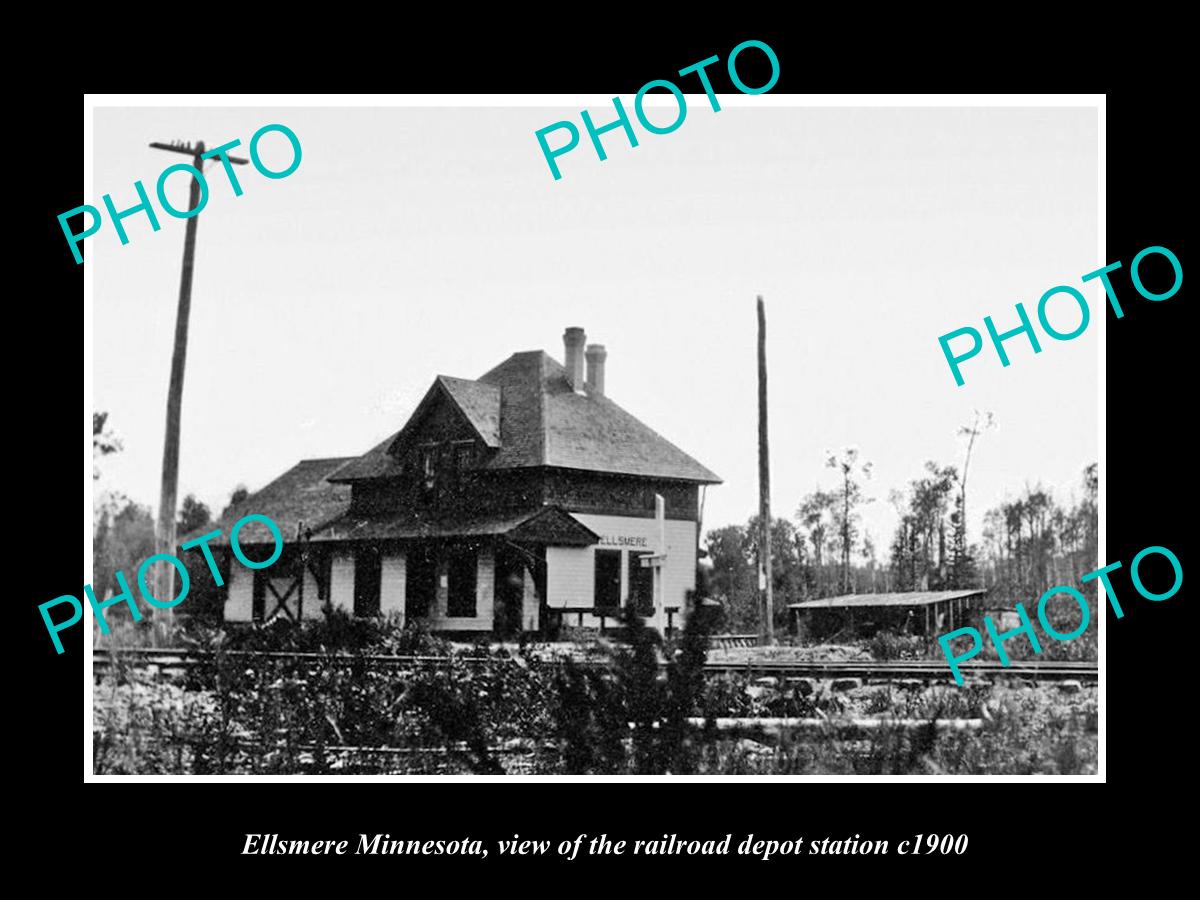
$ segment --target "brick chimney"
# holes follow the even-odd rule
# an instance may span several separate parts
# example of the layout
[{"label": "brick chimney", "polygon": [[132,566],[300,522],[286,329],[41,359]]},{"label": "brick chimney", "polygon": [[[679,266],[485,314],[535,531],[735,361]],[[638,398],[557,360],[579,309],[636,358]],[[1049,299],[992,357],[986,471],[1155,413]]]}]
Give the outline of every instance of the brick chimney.
[{"label": "brick chimney", "polygon": [[603,344],[589,344],[586,349],[586,357],[587,369],[586,384],[595,394],[603,396],[605,392],[605,364],[607,353]]},{"label": "brick chimney", "polygon": [[579,327],[568,327],[564,333],[564,364],[567,371],[567,377],[573,389],[578,392],[584,392],[584,348],[586,340],[584,329]]}]

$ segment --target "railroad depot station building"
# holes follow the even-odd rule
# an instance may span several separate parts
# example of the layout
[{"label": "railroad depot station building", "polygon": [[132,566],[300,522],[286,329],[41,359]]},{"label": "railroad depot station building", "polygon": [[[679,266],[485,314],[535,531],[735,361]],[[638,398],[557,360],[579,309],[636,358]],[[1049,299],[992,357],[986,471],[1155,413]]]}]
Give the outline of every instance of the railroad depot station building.
[{"label": "railroad depot station building", "polygon": [[[605,347],[587,344],[582,328],[565,330],[565,366],[541,351],[516,353],[475,380],[438,376],[402,429],[359,457],[304,460],[228,511],[219,523],[227,588],[224,615],[229,622],[316,618],[326,605],[362,616],[398,614],[406,622],[422,619],[433,630],[514,636],[524,631],[554,635],[561,625],[600,627],[614,625],[622,607],[634,603],[648,624],[664,632],[683,625],[689,592],[695,589],[701,490],[721,479],[605,396]],[[283,553],[271,567],[255,571],[230,561],[228,535],[233,522],[250,513],[263,513],[280,526],[285,542]],[[265,526],[252,522],[239,532],[239,545],[250,559],[268,559],[275,543]]]}]

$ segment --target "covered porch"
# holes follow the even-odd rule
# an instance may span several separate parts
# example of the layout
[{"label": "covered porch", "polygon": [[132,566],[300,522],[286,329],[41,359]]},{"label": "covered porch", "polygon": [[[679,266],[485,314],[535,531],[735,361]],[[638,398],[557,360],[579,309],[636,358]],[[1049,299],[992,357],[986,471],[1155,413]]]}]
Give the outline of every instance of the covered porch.
[{"label": "covered porch", "polygon": [[437,632],[492,633],[505,638],[546,628],[546,560],[548,548],[591,546],[599,537],[568,514],[553,506],[532,513],[454,522],[413,521],[412,516],[344,516],[308,534],[305,540],[289,542],[278,564],[259,572],[232,571],[225,616],[228,621],[269,621],[280,616],[297,621],[322,615],[325,608],[340,609],[356,616],[388,616],[404,624],[421,620]]}]

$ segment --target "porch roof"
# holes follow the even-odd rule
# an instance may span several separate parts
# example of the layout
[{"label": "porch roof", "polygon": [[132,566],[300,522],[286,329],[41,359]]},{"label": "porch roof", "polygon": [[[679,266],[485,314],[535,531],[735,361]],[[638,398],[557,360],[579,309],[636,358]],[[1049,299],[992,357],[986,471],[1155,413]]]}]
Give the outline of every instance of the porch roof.
[{"label": "porch roof", "polygon": [[438,539],[502,536],[514,541],[562,546],[589,546],[599,542],[600,537],[564,510],[551,506],[536,511],[476,517],[455,517],[451,519],[423,516],[411,510],[388,515],[369,516],[347,513],[329,522],[311,537],[313,543],[323,542]]}]

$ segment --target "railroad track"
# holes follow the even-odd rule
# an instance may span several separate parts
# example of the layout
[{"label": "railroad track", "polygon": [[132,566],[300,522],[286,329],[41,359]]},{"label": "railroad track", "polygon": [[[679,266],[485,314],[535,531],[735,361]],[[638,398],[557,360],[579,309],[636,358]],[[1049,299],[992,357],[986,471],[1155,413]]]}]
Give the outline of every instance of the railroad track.
[{"label": "railroad track", "polygon": [[[714,674],[741,674],[783,678],[945,681],[953,681],[950,670],[944,662],[937,660],[912,660],[890,661],[862,660],[800,661],[775,659],[739,660],[711,659],[705,663],[705,671]],[[231,660],[244,660],[248,666],[266,661],[319,663],[323,665],[361,666],[384,670],[437,669],[454,664],[484,667],[510,665],[533,667],[559,666],[566,663],[563,658],[551,659],[458,656],[386,655],[360,656],[294,652],[227,651],[222,655]],[[967,680],[1019,679],[1037,681],[1064,681],[1094,682],[1098,680],[1098,668],[1096,662],[1044,661],[1021,661],[1004,668],[998,661],[978,661],[961,664],[960,668]],[[160,671],[181,671],[212,661],[214,653],[187,649],[130,648],[118,650],[95,650],[92,655],[93,673],[101,674],[119,664],[141,669],[155,667]],[[603,666],[603,661],[583,658],[573,660],[578,666]]]},{"label": "railroad track", "polygon": [[[734,660],[710,660],[705,665],[706,671],[729,672],[750,672],[762,675],[778,675],[794,677],[829,678],[947,679],[952,680],[951,671],[945,662],[937,660],[846,660],[826,661],[756,660],[749,662]],[[1020,661],[1006,667],[994,660],[959,664],[965,678],[1023,678],[1027,679],[1096,681],[1099,676],[1096,662],[1055,662]]]}]

